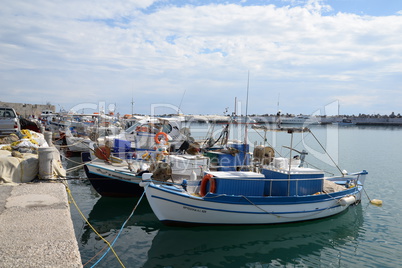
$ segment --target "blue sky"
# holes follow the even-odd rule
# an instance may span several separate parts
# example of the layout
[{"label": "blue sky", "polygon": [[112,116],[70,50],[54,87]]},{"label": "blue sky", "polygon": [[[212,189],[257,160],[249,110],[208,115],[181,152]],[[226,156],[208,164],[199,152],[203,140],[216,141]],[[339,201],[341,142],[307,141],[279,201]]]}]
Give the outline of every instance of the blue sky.
[{"label": "blue sky", "polygon": [[238,102],[238,112],[245,114],[247,86],[249,90],[248,114],[274,114],[279,109],[285,113],[303,114],[324,113],[324,108],[339,102],[341,114],[378,114],[402,113],[402,1],[398,0],[325,0],[184,1],[162,0],[90,0],[52,1],[42,0],[20,1],[5,0],[0,11],[0,71],[1,101],[44,104],[48,102],[66,110],[96,107],[124,114],[133,112],[142,114],[175,113],[179,108],[183,114],[223,114],[226,108],[233,112],[236,97]]}]

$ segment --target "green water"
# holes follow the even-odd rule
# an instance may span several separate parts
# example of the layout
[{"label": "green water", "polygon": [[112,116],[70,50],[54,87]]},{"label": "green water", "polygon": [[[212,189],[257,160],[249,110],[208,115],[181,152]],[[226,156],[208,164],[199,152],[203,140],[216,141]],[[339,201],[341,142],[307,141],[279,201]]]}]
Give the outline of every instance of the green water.
[{"label": "green water", "polygon": [[[355,127],[317,126],[312,128],[315,134],[322,142],[323,146],[335,154],[334,158],[341,168],[351,172],[366,169],[369,173],[365,186],[369,198],[381,199],[384,203],[382,207],[377,207],[370,204],[367,196],[364,196],[361,204],[350,208],[343,213],[329,218],[313,221],[280,225],[250,226],[195,227],[191,228],[168,227],[161,224],[154,215],[145,198],[140,203],[133,215],[119,235],[113,248],[125,267],[326,267],[402,267],[402,259],[400,255],[402,251],[402,205],[399,198],[398,190],[402,188],[402,177],[399,170],[402,165],[401,155],[402,143],[402,128],[394,127]],[[100,197],[92,188],[87,180],[70,180],[72,193],[81,210],[96,230],[111,243],[119,233],[120,229],[138,202],[139,198],[124,199]],[[89,268],[101,259],[95,267],[120,267],[121,265],[112,251],[102,258],[106,243],[99,238],[82,219],[73,206],[71,211],[83,264]],[[302,142],[295,134],[293,143],[298,149],[309,148],[307,159],[310,163],[321,167],[335,174],[338,169],[320,153],[320,146],[313,145],[311,135],[305,136]],[[267,135],[267,141],[285,155],[282,144],[289,145],[291,135],[284,133],[276,133]],[[249,142],[261,141],[261,136],[253,131],[249,131]],[[76,171],[70,176],[85,177],[82,171]],[[235,138],[241,139],[242,129]]]}]

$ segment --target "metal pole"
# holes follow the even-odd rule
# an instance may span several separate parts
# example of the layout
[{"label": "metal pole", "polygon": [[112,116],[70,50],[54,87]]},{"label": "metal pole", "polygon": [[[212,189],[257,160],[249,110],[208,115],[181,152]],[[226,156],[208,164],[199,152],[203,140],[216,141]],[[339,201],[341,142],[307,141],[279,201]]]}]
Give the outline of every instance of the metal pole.
[{"label": "metal pole", "polygon": [[290,196],[290,192],[291,178],[291,160],[292,156],[293,142],[293,131],[289,134],[291,134],[291,141],[290,148],[291,148],[290,152],[289,161],[288,166],[289,164],[288,173],[288,196]]}]

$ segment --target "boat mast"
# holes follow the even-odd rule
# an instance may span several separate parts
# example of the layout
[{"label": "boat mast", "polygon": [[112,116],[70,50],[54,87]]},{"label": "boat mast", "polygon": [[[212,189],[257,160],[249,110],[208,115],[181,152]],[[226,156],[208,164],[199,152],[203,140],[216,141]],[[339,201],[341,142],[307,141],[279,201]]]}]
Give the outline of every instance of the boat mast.
[{"label": "boat mast", "polygon": [[247,162],[248,156],[247,144],[248,132],[248,127],[247,125],[248,121],[247,116],[248,118],[248,104],[249,86],[249,70],[248,73],[247,90],[246,105],[245,122],[245,132],[243,148],[244,148],[244,153],[243,166],[242,164],[243,168]]},{"label": "boat mast", "polygon": [[186,89],[185,89],[182,96],[178,109],[178,115],[182,114],[181,113],[180,110],[181,112],[181,108],[182,102],[184,98],[185,92],[186,94]]},{"label": "boat mast", "polygon": [[247,145],[247,138],[248,134],[247,129],[248,129],[247,124],[248,118],[247,120],[248,114],[248,104],[249,88],[249,73],[250,73],[248,70],[248,75],[247,88],[246,105],[245,122],[245,130],[244,145],[246,149]]},{"label": "boat mast", "polygon": [[237,97],[235,97],[234,110],[234,116],[236,119],[237,115]]},{"label": "boat mast", "polygon": [[278,93],[277,107],[277,113],[279,110],[280,104],[279,106],[280,100],[280,93]]},{"label": "boat mast", "polygon": [[134,103],[133,98],[132,96],[131,106],[132,110],[131,108],[132,112],[131,115],[134,116],[133,109]]},{"label": "boat mast", "polygon": [[292,159],[293,143],[293,130],[290,130],[287,132],[291,134],[290,152],[289,160],[288,173],[288,196],[290,196],[290,191],[291,179],[290,181],[291,177],[291,163]]}]

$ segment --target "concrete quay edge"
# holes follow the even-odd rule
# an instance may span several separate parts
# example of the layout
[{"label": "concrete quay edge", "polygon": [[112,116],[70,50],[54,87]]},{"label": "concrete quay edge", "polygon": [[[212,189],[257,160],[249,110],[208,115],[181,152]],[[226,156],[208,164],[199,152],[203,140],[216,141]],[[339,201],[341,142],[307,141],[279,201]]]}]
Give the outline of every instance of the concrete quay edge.
[{"label": "concrete quay edge", "polygon": [[0,267],[83,267],[77,241],[75,235],[69,207],[67,195],[65,187],[62,183],[28,183],[14,185],[0,184]]}]

